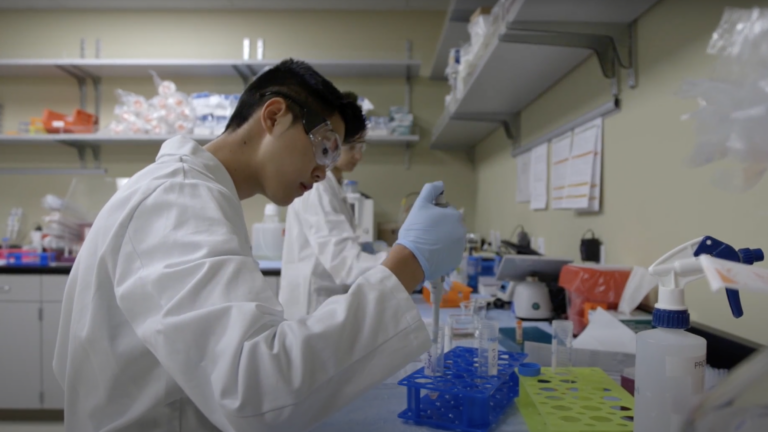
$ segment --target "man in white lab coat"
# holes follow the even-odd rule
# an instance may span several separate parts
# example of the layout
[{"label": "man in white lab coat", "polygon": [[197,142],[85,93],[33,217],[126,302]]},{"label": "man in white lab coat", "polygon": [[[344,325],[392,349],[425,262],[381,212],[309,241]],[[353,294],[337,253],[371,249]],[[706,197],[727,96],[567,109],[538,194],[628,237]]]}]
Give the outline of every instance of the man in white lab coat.
[{"label": "man in white lab coat", "polygon": [[[365,146],[364,135],[343,144],[339,160],[326,177],[311,190],[290,205],[287,212],[279,296],[286,319],[293,320],[312,313],[324,302],[333,296],[346,293],[358,278],[383,262],[387,255],[385,251],[374,255],[364,252],[358,242],[354,217],[342,187],[343,172],[352,172],[361,160]],[[356,103],[357,95],[346,91],[343,96]]]},{"label": "man in white lab coat", "polygon": [[75,263],[66,288],[53,372],[65,390],[65,425],[68,432],[115,431],[305,431],[424,352],[429,346],[429,335],[409,295],[423,279],[446,273],[460,260],[464,231],[458,211],[432,206],[430,201],[443,190],[440,183],[427,184],[420,202],[402,228],[400,240],[383,263],[360,277],[346,295],[333,297],[310,316],[286,322],[278,300],[266,285],[251,252],[240,201],[260,193],[279,205],[287,205],[322,180],[338,156],[342,139],[348,140],[362,132],[365,123],[358,106],[345,102],[337,89],[305,63],[289,60],[260,75],[244,92],[224,134],[203,148],[187,137],[176,137],[163,144],[155,163],[133,176],[102,209]]}]

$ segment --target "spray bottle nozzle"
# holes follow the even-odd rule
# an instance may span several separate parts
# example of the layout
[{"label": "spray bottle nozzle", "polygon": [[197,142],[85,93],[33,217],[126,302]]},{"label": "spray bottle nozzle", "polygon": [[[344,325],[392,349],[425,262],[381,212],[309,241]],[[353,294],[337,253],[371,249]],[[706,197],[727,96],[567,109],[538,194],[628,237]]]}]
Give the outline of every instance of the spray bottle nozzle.
[{"label": "spray bottle nozzle", "polygon": [[[698,257],[703,254],[730,261],[751,265],[756,262],[760,262],[764,260],[764,254],[761,248],[754,249],[746,248],[737,250],[731,246],[710,236],[707,236],[702,239],[697,248],[694,252],[694,256]],[[726,293],[732,313],[735,318],[739,318],[743,316],[743,311],[738,290],[726,288]]]}]

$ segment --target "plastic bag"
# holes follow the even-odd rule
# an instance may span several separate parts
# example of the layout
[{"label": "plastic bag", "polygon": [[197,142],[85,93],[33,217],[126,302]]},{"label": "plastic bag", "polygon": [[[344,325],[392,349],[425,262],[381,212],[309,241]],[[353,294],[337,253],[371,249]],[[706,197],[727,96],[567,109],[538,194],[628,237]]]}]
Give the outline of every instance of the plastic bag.
[{"label": "plastic bag", "polygon": [[149,71],[152,75],[158,94],[148,101],[145,97],[119,89],[115,91],[120,103],[114,109],[115,119],[108,127],[107,132],[113,135],[141,135],[145,134],[156,135],[181,134],[191,134],[195,125],[196,117],[194,108],[186,94],[177,91],[176,85],[171,81],[164,81],[153,71]]},{"label": "plastic bag", "polygon": [[727,8],[718,27],[713,34],[708,47],[708,53],[719,57],[710,79],[704,80],[690,80],[683,83],[678,95],[684,98],[696,98],[700,104],[697,110],[683,116],[683,120],[695,121],[696,142],[688,162],[690,166],[697,167],[720,162],[712,183],[722,189],[739,192],[751,189],[762,179],[768,169],[768,9],[747,9]]},{"label": "plastic bag", "polygon": [[626,285],[632,271],[632,267],[579,265],[566,265],[561,270],[558,284],[568,292],[568,319],[574,323],[574,334],[579,335],[587,325],[588,303],[594,303],[606,309],[617,309]]}]

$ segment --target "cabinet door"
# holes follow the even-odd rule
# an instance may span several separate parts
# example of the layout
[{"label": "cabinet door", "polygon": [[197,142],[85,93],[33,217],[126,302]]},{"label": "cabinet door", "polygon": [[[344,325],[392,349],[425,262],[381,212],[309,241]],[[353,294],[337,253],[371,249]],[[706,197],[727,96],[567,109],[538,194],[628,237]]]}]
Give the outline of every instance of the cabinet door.
[{"label": "cabinet door", "polygon": [[53,370],[53,361],[61,315],[62,303],[43,303],[43,316],[42,335],[43,339],[42,348],[43,373],[42,380],[42,386],[44,394],[43,401],[43,408],[48,409],[64,409],[64,391],[55,376]]},{"label": "cabinet door", "polygon": [[40,373],[41,369],[41,331],[39,318],[40,302],[0,302],[0,409],[37,409],[41,407],[40,401],[41,381]]}]

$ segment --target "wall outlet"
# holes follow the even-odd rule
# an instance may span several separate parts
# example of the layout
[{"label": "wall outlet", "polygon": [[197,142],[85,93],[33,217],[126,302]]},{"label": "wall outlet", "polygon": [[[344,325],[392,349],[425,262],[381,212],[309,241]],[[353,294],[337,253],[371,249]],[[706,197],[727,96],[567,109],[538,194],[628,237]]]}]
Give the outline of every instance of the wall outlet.
[{"label": "wall outlet", "polygon": [[543,255],[545,254],[545,239],[542,237],[538,237],[537,240],[537,251]]}]

